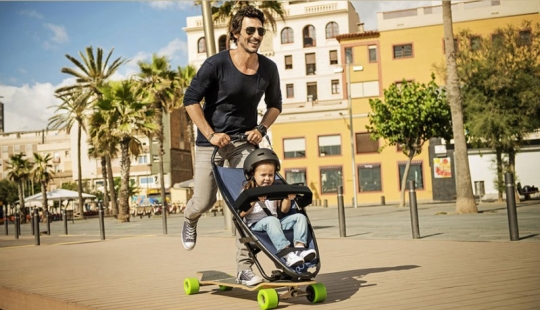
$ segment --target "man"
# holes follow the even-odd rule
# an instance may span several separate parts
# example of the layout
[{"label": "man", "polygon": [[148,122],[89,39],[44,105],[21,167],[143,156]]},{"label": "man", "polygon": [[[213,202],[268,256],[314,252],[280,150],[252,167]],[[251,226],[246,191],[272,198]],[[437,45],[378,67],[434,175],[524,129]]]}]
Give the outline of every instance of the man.
[{"label": "man", "polygon": [[[282,104],[278,70],[274,62],[264,56],[257,54],[266,31],[263,27],[265,21],[264,14],[259,10],[251,6],[246,6],[238,11],[232,19],[229,36],[230,40],[236,44],[237,48],[221,52],[207,59],[203,64],[192,81],[184,96],[184,105],[190,117],[197,127],[197,154],[195,162],[194,195],[188,203],[184,214],[185,220],[182,232],[182,244],[189,251],[195,247],[197,234],[196,228],[199,218],[212,207],[216,200],[217,187],[211,169],[211,156],[215,147],[220,147],[216,159],[221,165],[227,160],[230,167],[242,167],[244,160],[262,140],[267,130],[274,122],[281,112]],[[256,285],[264,280],[252,272],[252,262],[244,245],[237,240],[237,282],[247,285]],[[257,124],[257,106],[264,94],[267,108],[260,124]],[[246,134],[248,143],[229,143],[232,134]],[[204,99],[204,108],[199,103]]]}]

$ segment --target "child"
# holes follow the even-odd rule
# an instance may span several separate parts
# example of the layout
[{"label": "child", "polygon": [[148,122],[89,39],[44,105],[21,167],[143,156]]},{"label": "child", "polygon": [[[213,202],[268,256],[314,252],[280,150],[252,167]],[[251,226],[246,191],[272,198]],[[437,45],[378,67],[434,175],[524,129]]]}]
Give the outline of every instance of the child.
[{"label": "child", "polygon": [[[266,200],[265,196],[259,197],[259,201],[253,202],[251,208],[246,212],[241,212],[240,216],[243,217],[250,229],[254,231],[265,231],[269,237],[277,251],[278,256],[286,259],[286,265],[290,267],[295,267],[301,265],[305,262],[309,262],[316,258],[316,251],[313,249],[306,249],[308,228],[306,217],[300,213],[296,213],[285,217],[280,220],[277,216],[279,211],[283,214],[287,214],[296,195],[292,194],[282,201],[272,200]],[[244,174],[246,178],[244,189],[247,189],[259,186],[269,186],[273,184],[275,179],[275,175],[280,168],[279,160],[276,154],[270,149],[257,149],[248,155],[244,163]],[[286,238],[283,231],[293,228],[294,234],[294,248],[290,248],[290,243]]]}]

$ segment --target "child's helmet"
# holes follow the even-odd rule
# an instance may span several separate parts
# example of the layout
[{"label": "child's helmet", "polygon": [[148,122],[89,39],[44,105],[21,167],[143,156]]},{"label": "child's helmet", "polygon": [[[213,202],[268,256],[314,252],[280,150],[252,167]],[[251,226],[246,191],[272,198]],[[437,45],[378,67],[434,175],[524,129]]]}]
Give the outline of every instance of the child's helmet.
[{"label": "child's helmet", "polygon": [[276,167],[276,172],[280,170],[280,162],[278,157],[273,150],[264,148],[259,148],[261,149],[256,149],[249,154],[245,160],[243,165],[244,175],[247,181],[249,179],[254,170],[254,168],[258,163],[265,162],[273,162]]}]

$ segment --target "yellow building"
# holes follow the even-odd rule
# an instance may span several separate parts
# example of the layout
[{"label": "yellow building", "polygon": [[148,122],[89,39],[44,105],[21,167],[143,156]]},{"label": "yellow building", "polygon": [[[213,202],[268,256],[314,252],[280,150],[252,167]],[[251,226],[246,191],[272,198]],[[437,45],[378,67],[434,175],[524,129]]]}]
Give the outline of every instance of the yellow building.
[{"label": "yellow building", "polygon": [[[284,105],[283,112],[271,129],[274,149],[282,161],[282,173],[290,183],[304,183],[314,191],[314,199],[326,201],[331,206],[337,204],[337,188],[342,184],[345,205],[351,205],[357,195],[358,205],[380,205],[383,195],[386,202],[399,202],[400,192],[400,177],[407,160],[406,156],[394,146],[385,148],[380,154],[377,150],[384,145],[384,141],[371,141],[367,129],[370,98],[383,98],[383,90],[393,83],[398,83],[404,79],[409,81],[428,82],[436,64],[441,64],[445,60],[443,38],[442,13],[441,5],[400,11],[378,13],[378,31],[341,34],[336,38],[340,43],[340,58],[342,62],[334,68],[335,79],[331,78],[332,90],[343,94],[343,100],[320,102],[307,101],[304,105]],[[512,24],[519,27],[526,20],[540,22],[538,1],[472,1],[453,4],[454,34],[466,29],[480,36],[490,36],[497,28]],[[416,181],[418,201],[433,200],[432,169],[427,142],[422,153],[414,158],[409,177]],[[349,103],[352,110],[352,132],[349,126]],[[338,89],[334,89],[334,81],[344,81],[341,85],[336,82]],[[350,81],[350,98],[348,92],[347,81]],[[444,85],[438,76],[437,84]]]}]

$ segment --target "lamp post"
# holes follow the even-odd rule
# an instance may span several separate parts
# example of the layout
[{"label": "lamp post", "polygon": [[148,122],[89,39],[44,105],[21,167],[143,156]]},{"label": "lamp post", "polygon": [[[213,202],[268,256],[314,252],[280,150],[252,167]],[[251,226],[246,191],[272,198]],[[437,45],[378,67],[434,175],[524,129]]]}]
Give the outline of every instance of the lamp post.
[{"label": "lamp post", "polygon": [[[351,94],[350,71],[351,63],[347,62],[345,66],[346,73],[347,93],[348,110],[349,118],[349,124],[350,142],[352,162],[353,191],[354,195],[354,208],[358,207],[357,191],[358,193],[357,180],[356,165],[354,143],[354,131],[353,127],[352,106]],[[364,67],[360,66],[354,66],[353,69],[355,71],[362,71]],[[334,72],[339,73],[343,73],[343,68],[339,67],[334,70]]]}]

